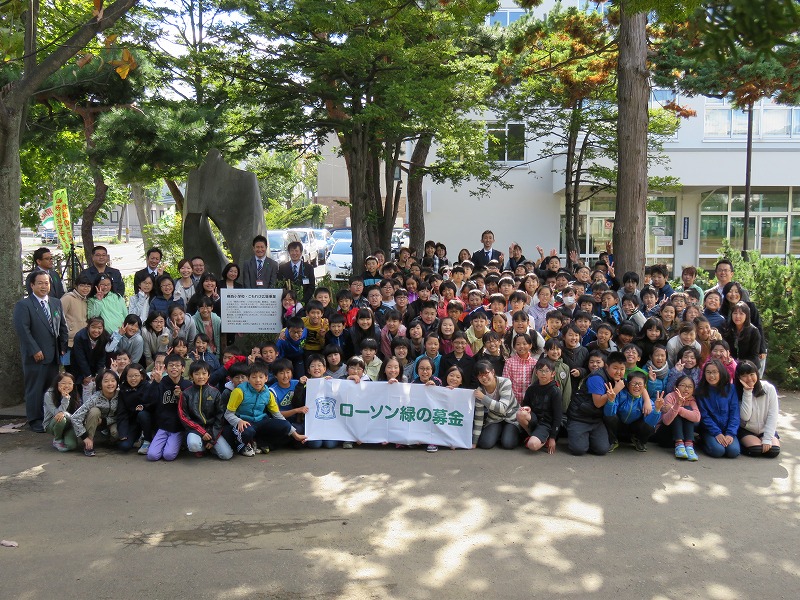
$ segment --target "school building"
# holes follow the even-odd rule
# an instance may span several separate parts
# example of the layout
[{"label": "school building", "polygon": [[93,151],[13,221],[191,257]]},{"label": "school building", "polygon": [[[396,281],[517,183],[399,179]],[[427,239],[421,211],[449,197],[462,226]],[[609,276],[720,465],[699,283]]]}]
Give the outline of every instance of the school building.
[{"label": "school building", "polygon": [[[747,114],[734,109],[726,99],[675,97],[666,90],[653,90],[651,102],[658,105],[672,99],[696,112],[696,116],[681,121],[677,134],[663,145],[667,164],[651,168],[651,175],[668,175],[679,179],[680,191],[655,196],[648,213],[645,243],[648,263],[667,263],[672,269],[691,264],[712,268],[722,241],[727,238],[734,247],[741,248],[744,229],[744,202]],[[463,246],[473,251],[480,247],[480,233],[487,228],[494,230],[498,248],[505,252],[512,241],[519,242],[526,257],[536,258],[535,245],[564,252],[564,188],[560,157],[529,163],[538,155],[537,142],[513,143],[525,139],[524,124],[497,122],[490,114],[482,117],[493,136],[507,144],[499,150],[509,170],[505,178],[511,189],[493,188],[488,197],[471,197],[469,184],[455,190],[446,184],[438,185],[426,179],[423,185],[426,238],[446,243],[451,260]],[[749,246],[768,256],[800,255],[800,107],[781,106],[765,99],[755,107],[749,230]],[[580,240],[582,257],[595,258],[612,237],[615,205],[615,197],[598,195],[581,205]],[[333,207],[349,196],[344,162],[329,145],[319,166],[318,201]],[[487,17],[488,22],[508,25],[524,13],[517,5],[504,0],[496,13]],[[564,0],[562,7],[579,6],[586,10],[607,10],[606,3],[583,0]],[[335,226],[350,226],[345,214],[329,213],[329,221]],[[548,2],[534,11],[538,16],[551,9],[554,2]]]}]

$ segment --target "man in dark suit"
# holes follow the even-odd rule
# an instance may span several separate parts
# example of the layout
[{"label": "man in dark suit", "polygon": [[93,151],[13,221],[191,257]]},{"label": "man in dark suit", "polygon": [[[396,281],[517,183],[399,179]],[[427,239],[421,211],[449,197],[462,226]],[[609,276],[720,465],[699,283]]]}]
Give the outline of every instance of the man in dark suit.
[{"label": "man in dark suit", "polygon": [[102,273],[108,274],[111,278],[112,284],[112,290],[124,298],[125,292],[125,285],[120,271],[107,265],[109,259],[106,247],[97,245],[93,248],[92,255],[92,265],[83,271],[81,274],[86,274],[94,282],[97,276]]},{"label": "man in dark suit", "polygon": [[36,266],[34,271],[42,271],[47,272],[50,278],[50,295],[55,298],[60,299],[65,293],[62,280],[57,271],[53,269],[53,256],[50,250],[46,247],[42,247],[33,252],[33,258]]},{"label": "man in dark suit", "polygon": [[495,241],[493,231],[487,230],[482,233],[481,240],[484,248],[473,253],[471,260],[476,267],[486,267],[491,260],[499,260],[502,266],[503,260],[503,256],[501,252],[492,248]]},{"label": "man in dark suit", "polygon": [[13,314],[14,325],[20,344],[24,377],[26,412],[28,425],[34,431],[43,433],[43,397],[46,390],[53,382],[58,372],[61,355],[66,352],[68,345],[68,329],[60,301],[50,296],[50,278],[45,271],[35,271],[27,277],[26,286],[32,291],[29,296],[17,302]]},{"label": "man in dark suit", "polygon": [[287,248],[290,259],[279,266],[277,274],[277,278],[280,285],[287,288],[291,288],[295,285],[302,285],[303,291],[303,296],[302,301],[305,306],[312,298],[315,285],[315,276],[313,266],[307,263],[302,260],[303,244],[298,241],[292,241]]},{"label": "man in dark suit", "polygon": [[134,289],[138,289],[139,282],[146,277],[150,277],[155,285],[156,280],[164,271],[160,264],[163,257],[162,251],[157,247],[149,248],[146,254],[147,267],[135,272],[134,277]]},{"label": "man in dark suit", "polygon": [[274,289],[277,285],[277,278],[278,264],[272,259],[266,256],[267,252],[267,241],[264,235],[257,235],[253,241],[253,250],[254,256],[247,261],[243,266],[242,280],[244,288],[253,289]]}]

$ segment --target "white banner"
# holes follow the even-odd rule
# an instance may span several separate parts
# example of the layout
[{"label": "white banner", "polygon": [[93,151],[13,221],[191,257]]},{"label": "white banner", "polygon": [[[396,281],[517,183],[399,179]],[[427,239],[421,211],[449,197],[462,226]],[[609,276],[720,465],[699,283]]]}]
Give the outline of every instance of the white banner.
[{"label": "white banner", "polygon": [[223,288],[220,292],[221,298],[222,332],[239,333],[279,333],[282,328],[281,318],[282,312],[281,300],[283,289],[235,289]]},{"label": "white banner", "polygon": [[384,382],[363,382],[359,384],[346,380],[309,379],[307,383],[306,404],[310,410],[305,416],[305,433],[312,440],[360,441],[366,443],[434,444],[448,447],[471,448],[474,405],[473,391],[415,384],[391,384]]}]

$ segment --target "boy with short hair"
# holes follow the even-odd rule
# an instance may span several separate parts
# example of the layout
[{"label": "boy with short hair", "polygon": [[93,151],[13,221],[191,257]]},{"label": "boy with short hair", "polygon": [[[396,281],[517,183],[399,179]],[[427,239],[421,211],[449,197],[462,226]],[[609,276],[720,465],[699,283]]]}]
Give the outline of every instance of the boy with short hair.
[{"label": "boy with short hair", "polygon": [[695,348],[699,355],[702,351],[702,346],[696,339],[696,333],[695,324],[686,322],[681,324],[678,330],[678,335],[673,337],[668,341],[666,346],[669,363],[673,365],[677,363],[679,353],[684,346],[689,346]]},{"label": "boy with short hair", "polygon": [[431,299],[421,304],[420,319],[422,323],[423,333],[424,336],[436,331],[438,328],[437,307],[437,303]]},{"label": "boy with short hair", "polygon": [[483,347],[483,337],[489,330],[489,320],[488,315],[484,310],[473,311],[470,324],[465,333],[469,345],[474,355],[478,353]]},{"label": "boy with short hair", "polygon": [[619,306],[617,304],[617,294],[611,290],[606,290],[602,292],[601,299],[601,318],[605,321],[613,325],[619,325],[623,320]]},{"label": "boy with short hair", "polygon": [[352,295],[354,308],[361,308],[367,306],[367,300],[364,294],[365,285],[362,277],[357,275],[350,277],[349,284],[349,290]]},{"label": "boy with short hair", "polygon": [[295,430],[299,433],[304,433],[304,425],[301,421],[301,415],[308,413],[308,407],[303,405],[299,406],[295,406],[293,399],[296,387],[300,382],[305,380],[305,378],[297,379],[292,378],[292,366],[290,362],[286,360],[279,360],[273,366],[271,370],[275,381],[270,387],[282,416],[290,423],[294,426]]},{"label": "boy with short hair", "polygon": [[302,443],[306,441],[306,436],[298,433],[280,412],[274,394],[266,385],[269,374],[267,366],[257,362],[250,366],[248,381],[241,384],[232,391],[226,408],[225,417],[231,427],[238,451],[245,456],[255,456],[254,444],[260,448],[283,444],[289,436]]},{"label": "boy with short hair", "polygon": [[[322,305],[323,318],[328,319],[337,312],[337,307],[333,306],[332,301],[332,295],[330,289],[321,285],[314,290],[314,299]],[[306,315],[308,312],[308,306],[305,307]]]},{"label": "boy with short hair", "polygon": [[[386,312],[386,323],[381,330],[380,343],[380,350],[384,359],[392,356],[391,349],[391,343],[394,338],[399,336],[403,338],[406,334],[406,327],[401,323],[400,314],[393,309]],[[365,360],[368,366],[370,361]]]},{"label": "boy with short hair", "polygon": [[128,314],[124,319],[119,331],[112,332],[112,338],[105,348],[108,353],[121,352],[125,352],[129,355],[132,362],[139,362],[144,352],[144,342],[140,332],[141,326],[141,320],[137,314]]},{"label": "boy with short hair", "polygon": [[190,367],[190,376],[193,384],[183,391],[178,406],[179,417],[185,428],[187,433],[186,441],[188,450],[201,458],[205,451],[209,450],[223,460],[230,460],[233,456],[233,450],[227,442],[221,435],[224,423],[225,406],[220,401],[221,397],[219,391],[208,384],[210,372],[210,365],[204,361],[200,360],[193,363]]},{"label": "boy with short hair", "polygon": [[615,399],[617,394],[624,389],[625,356],[618,352],[612,352],[607,356],[605,368],[596,370],[579,385],[568,408],[568,447],[571,454],[579,456],[589,452],[599,455],[606,455],[610,449],[609,434],[603,419],[604,407],[606,403]]},{"label": "boy with short hair", "polygon": [[364,264],[365,268],[361,278],[365,287],[376,285],[382,280],[382,278],[378,271],[379,267],[379,262],[377,256],[371,255],[366,257]]},{"label": "boy with short hair", "polygon": [[558,339],[560,336],[560,332],[563,325],[563,315],[557,310],[550,310],[546,315],[545,325],[542,330],[541,334],[545,341],[552,339]]},{"label": "boy with short hair", "polygon": [[[354,305],[352,292],[348,289],[341,289],[336,295],[338,309],[337,313],[344,318],[345,327],[350,327],[354,324],[358,308]],[[333,316],[328,320],[332,323]]]},{"label": "boy with short hair", "polygon": [[314,352],[319,352],[325,346],[325,336],[329,328],[329,322],[323,315],[324,309],[323,305],[318,300],[310,300],[306,306],[306,312],[307,316],[301,318],[306,331],[306,338],[304,348],[305,351]]},{"label": "boy with short hair", "polygon": [[281,333],[281,335],[276,342],[276,346],[278,353],[278,358],[285,358],[291,361],[294,366],[296,376],[302,376],[304,373],[304,346],[307,335],[307,331],[303,319],[298,317],[291,317],[287,322],[287,327]]},{"label": "boy with short hair", "polygon": [[354,350],[352,340],[350,333],[345,327],[345,322],[344,318],[340,313],[332,317],[329,323],[329,330],[325,336],[325,346],[333,345],[340,349],[342,360],[346,360],[354,354]]}]

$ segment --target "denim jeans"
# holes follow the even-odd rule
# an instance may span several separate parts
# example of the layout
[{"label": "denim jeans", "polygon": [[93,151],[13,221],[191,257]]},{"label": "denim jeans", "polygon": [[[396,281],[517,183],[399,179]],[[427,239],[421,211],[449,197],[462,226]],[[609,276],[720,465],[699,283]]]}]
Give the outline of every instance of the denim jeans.
[{"label": "denim jeans", "polygon": [[[223,460],[230,460],[233,456],[233,450],[226,440],[221,435],[216,441],[211,449],[211,451]],[[189,432],[186,439],[188,451],[195,453],[205,451],[205,444],[203,441],[201,436],[193,432]]]},{"label": "denim jeans", "polygon": [[726,447],[719,443],[714,436],[708,433],[703,433],[702,438],[704,451],[710,456],[714,458],[720,458],[724,457],[729,458],[735,458],[739,456],[740,452],[740,446],[739,441],[736,436],[733,436],[733,441],[730,445]]},{"label": "denim jeans", "polygon": [[682,417],[676,416],[671,424],[671,428],[673,436],[673,441],[694,441],[694,432],[696,424]]}]

